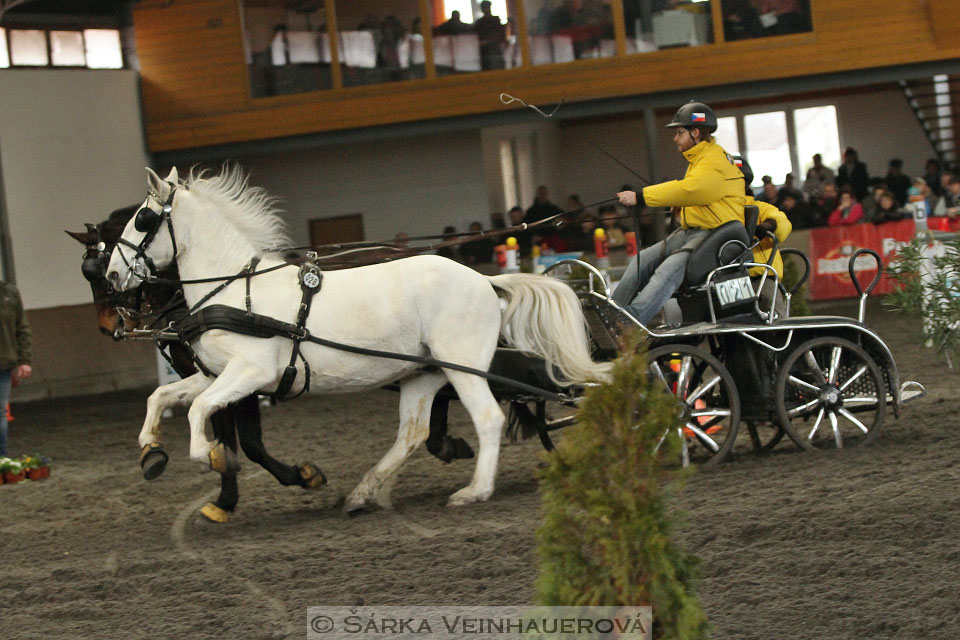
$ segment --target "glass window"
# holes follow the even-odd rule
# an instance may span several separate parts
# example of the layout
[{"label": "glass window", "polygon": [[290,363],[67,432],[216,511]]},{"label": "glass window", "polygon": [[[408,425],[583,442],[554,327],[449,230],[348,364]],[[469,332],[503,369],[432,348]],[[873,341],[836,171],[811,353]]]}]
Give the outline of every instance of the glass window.
[{"label": "glass window", "polygon": [[734,0],[721,0],[723,16],[724,40],[731,41],[769,36],[808,32],[812,30],[809,2],[805,0]]},{"label": "glass window", "polygon": [[786,122],[786,113],[782,111],[765,113],[751,114],[744,117],[744,129],[749,161],[755,177],[752,187],[762,185],[761,178],[765,175],[771,176],[775,184],[783,184],[787,173],[793,171]]},{"label": "glass window", "polygon": [[29,30],[13,29],[9,31],[11,60],[12,64],[18,66],[47,66],[49,63],[46,32],[41,30]]},{"label": "glass window", "polygon": [[0,68],[6,68],[10,66],[10,63],[8,54],[6,34],[6,30],[0,27]]},{"label": "glass window", "polygon": [[737,118],[733,116],[717,118],[718,127],[714,136],[719,145],[731,155],[740,155],[740,148],[738,136]]},{"label": "glass window", "polygon": [[611,2],[607,0],[524,0],[524,7],[528,28],[531,62],[535,65],[570,62],[574,60],[615,56],[616,52]]},{"label": "glass window", "polygon": [[83,31],[86,48],[86,54],[87,66],[92,69],[118,69],[123,68],[123,59],[120,35],[119,31],[114,29],[87,29]]},{"label": "glass window", "polygon": [[522,65],[520,49],[518,49],[513,19],[513,0],[495,0],[476,2],[472,0],[432,0],[432,37],[435,68],[439,76],[454,73],[511,68]]},{"label": "glass window", "polygon": [[84,43],[84,38],[82,32],[76,31],[51,31],[49,35],[50,39],[50,45],[51,63],[55,66],[86,66]]},{"label": "glass window", "polygon": [[338,34],[338,48],[340,57],[342,82],[344,87],[400,81],[425,77],[424,56],[419,3],[408,0],[387,0],[377,3],[360,3],[350,0],[341,0],[336,3]]},{"label": "glass window", "polygon": [[669,48],[704,45],[713,41],[713,32],[710,0],[694,0],[690,2],[679,2],[675,0],[624,0],[624,13],[627,41],[627,54],[640,53]]},{"label": "glass window", "polygon": [[841,154],[837,121],[836,109],[834,105],[796,109],[793,114],[796,137],[796,143],[798,156],[801,166],[800,177],[806,176],[807,172],[813,165],[813,155],[820,154],[822,158],[822,164],[828,167],[837,168],[841,163]]}]

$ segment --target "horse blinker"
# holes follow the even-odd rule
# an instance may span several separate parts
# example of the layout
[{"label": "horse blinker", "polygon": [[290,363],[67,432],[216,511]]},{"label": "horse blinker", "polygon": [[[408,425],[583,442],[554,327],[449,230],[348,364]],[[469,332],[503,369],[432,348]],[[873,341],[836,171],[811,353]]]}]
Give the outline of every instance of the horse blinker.
[{"label": "horse blinker", "polygon": [[143,233],[157,233],[161,219],[161,215],[147,207],[143,207],[136,214],[134,226],[137,231]]}]

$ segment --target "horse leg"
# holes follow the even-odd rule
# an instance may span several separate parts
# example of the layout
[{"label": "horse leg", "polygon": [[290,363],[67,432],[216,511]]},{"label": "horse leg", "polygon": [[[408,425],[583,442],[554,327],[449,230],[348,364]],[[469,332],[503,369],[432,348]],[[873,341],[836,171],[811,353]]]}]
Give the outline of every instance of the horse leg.
[{"label": "horse leg", "polygon": [[300,486],[306,489],[317,488],[326,483],[326,477],[317,467],[306,461],[297,466],[287,465],[269,455],[262,440],[259,399],[255,393],[228,407],[232,412],[236,423],[241,447],[246,456],[253,462],[260,465],[273,475],[284,486]]},{"label": "horse leg", "polygon": [[390,492],[396,480],[399,467],[417,447],[426,440],[429,434],[430,409],[436,392],[445,384],[446,379],[443,373],[438,372],[415,376],[402,382],[400,392],[400,423],[397,438],[391,448],[377,464],[367,472],[359,484],[351,493],[346,500],[344,508],[347,512],[359,510],[371,502],[386,508],[390,508]]},{"label": "horse leg", "polygon": [[[223,523],[228,521],[230,512],[234,511],[239,499],[237,473],[234,469],[221,473],[221,488],[219,496],[215,502],[206,504],[201,510],[201,514],[212,522]],[[214,413],[211,417],[215,439],[224,445],[236,454],[237,449],[236,430],[228,410],[222,410]]]},{"label": "horse leg", "polygon": [[466,373],[451,371],[446,371],[447,376],[456,390],[463,405],[471,416],[479,440],[479,450],[474,475],[470,484],[451,495],[448,501],[448,506],[455,506],[487,500],[493,493],[498,460],[500,439],[505,417],[492,393],[486,380]]},{"label": "horse leg", "polygon": [[160,440],[160,419],[164,410],[177,404],[188,404],[212,382],[199,372],[186,378],[157,388],[148,399],[146,417],[138,441],[141,448],[140,462],[144,477],[148,480],[155,479],[164,471],[168,456],[163,450]]},{"label": "horse leg", "polygon": [[238,469],[237,457],[227,447],[217,446],[207,433],[207,421],[213,413],[249,395],[260,388],[276,382],[276,376],[259,368],[238,359],[232,359],[226,366],[223,371],[204,391],[197,395],[190,407],[188,414],[191,434],[190,449],[190,459],[197,461],[209,462],[211,468],[221,472]]}]

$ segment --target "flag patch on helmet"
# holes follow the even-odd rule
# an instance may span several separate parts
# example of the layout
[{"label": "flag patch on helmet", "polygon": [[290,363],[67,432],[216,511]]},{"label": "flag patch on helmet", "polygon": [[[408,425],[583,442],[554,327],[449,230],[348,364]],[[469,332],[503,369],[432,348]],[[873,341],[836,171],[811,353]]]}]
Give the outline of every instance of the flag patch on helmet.
[{"label": "flag patch on helmet", "polygon": [[706,122],[706,117],[705,113],[698,113],[694,112],[696,113],[692,113],[692,122]]}]

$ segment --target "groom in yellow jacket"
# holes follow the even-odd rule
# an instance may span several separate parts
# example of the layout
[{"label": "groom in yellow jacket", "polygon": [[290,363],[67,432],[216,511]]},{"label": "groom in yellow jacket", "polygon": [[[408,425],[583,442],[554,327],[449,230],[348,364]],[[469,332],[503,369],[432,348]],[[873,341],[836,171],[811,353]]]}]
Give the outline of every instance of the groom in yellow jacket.
[{"label": "groom in yellow jacket", "polygon": [[628,264],[623,277],[612,296],[613,300],[643,324],[647,324],[681,285],[690,254],[708,234],[710,230],[732,220],[744,221],[745,190],[742,173],[724,149],[712,139],[717,127],[716,115],[710,107],[702,103],[691,102],[679,108],[668,127],[674,130],[674,141],[679,151],[690,162],[684,178],[646,187],[640,192],[626,191],[616,194],[623,205],[679,207],[680,228],[669,235],[665,240],[643,250]]}]

